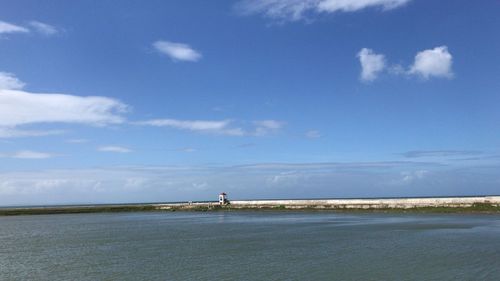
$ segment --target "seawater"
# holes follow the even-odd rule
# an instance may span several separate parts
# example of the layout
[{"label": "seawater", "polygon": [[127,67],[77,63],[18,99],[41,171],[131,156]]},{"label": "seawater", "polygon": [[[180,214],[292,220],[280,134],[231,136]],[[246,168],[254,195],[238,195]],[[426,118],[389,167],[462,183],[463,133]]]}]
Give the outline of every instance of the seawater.
[{"label": "seawater", "polygon": [[330,212],[213,212],[207,213],[159,212],[151,213],[78,214],[0,217],[0,280],[500,280],[500,215],[439,215],[375,214],[342,214]]}]

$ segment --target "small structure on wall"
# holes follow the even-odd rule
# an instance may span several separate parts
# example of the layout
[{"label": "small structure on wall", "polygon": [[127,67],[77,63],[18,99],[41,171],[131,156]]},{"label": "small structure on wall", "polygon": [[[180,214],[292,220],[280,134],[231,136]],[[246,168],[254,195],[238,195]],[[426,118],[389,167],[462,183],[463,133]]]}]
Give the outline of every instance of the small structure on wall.
[{"label": "small structure on wall", "polygon": [[224,205],[229,204],[229,199],[228,201],[227,194],[224,192],[223,192],[219,194],[219,200],[218,200],[220,205]]}]

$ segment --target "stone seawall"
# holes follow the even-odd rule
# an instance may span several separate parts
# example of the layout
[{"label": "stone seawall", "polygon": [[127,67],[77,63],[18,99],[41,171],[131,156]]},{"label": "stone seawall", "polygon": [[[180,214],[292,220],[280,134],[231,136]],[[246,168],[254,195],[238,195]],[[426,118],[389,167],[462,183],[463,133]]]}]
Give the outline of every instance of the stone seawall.
[{"label": "stone seawall", "polygon": [[369,208],[406,208],[429,207],[469,207],[475,204],[485,204],[500,205],[500,196],[488,196],[486,197],[453,197],[431,198],[398,198],[376,199],[336,199],[314,200],[263,200],[231,201],[231,206],[288,206],[292,207],[307,206],[316,206],[328,208],[354,208],[358,209]]},{"label": "stone seawall", "polygon": [[157,203],[131,204],[76,205],[62,206],[5,207],[0,207],[0,216],[19,215],[64,214],[89,213],[123,212],[168,211],[198,211],[221,210],[263,210],[267,209],[274,210],[288,209],[295,210],[358,210],[391,211],[439,212],[451,212],[500,213],[500,196],[478,196],[476,197],[450,197],[428,198],[397,198],[363,199],[322,199],[300,200],[234,200],[226,205],[219,205],[218,201],[206,202]]},{"label": "stone seawall", "polygon": [[[322,199],[300,200],[230,200],[230,208],[236,208],[244,209],[253,208],[257,209],[262,208],[275,208],[298,209],[314,208],[315,209],[403,209],[433,207],[444,207],[448,208],[459,207],[470,207],[479,204],[486,204],[497,207],[500,207],[500,196],[480,196],[476,197],[447,197],[425,198],[397,198],[363,199]],[[218,202],[214,201],[212,202],[196,202],[168,204],[159,204],[155,205],[160,209],[181,208],[187,208],[212,207],[219,206]]]}]

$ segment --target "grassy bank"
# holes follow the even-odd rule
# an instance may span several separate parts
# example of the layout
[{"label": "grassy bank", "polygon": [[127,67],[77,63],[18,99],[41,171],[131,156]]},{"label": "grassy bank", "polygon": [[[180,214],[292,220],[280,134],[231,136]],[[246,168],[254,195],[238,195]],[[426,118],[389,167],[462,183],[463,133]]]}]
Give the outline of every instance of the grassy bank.
[{"label": "grassy bank", "polygon": [[280,211],[284,212],[291,211],[326,211],[347,213],[360,212],[391,213],[466,213],[491,214],[496,213],[500,214],[500,206],[482,203],[476,203],[471,206],[465,207],[426,207],[404,208],[345,208],[334,206],[288,206],[284,205],[272,206],[234,206],[228,205],[224,206],[214,205],[189,206],[191,205],[175,206],[170,206],[161,208],[157,206],[144,204],[142,205],[117,205],[87,206],[45,207],[0,209],[0,216],[29,215],[64,214],[93,213],[137,212],[160,211],[170,212],[175,211],[207,212],[212,211]]},{"label": "grassy bank", "polygon": [[136,205],[118,206],[104,205],[106,206],[72,207],[47,207],[25,208],[0,209],[0,216],[28,215],[34,215],[57,214],[67,214],[90,213],[101,213],[124,212],[134,212],[153,211],[157,210],[155,206],[149,205]]}]

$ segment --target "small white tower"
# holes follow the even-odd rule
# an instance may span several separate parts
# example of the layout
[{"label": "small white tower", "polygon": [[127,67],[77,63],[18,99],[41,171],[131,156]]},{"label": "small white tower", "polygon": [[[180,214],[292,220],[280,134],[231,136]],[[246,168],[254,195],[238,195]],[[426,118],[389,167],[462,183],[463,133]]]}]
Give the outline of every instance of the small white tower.
[{"label": "small white tower", "polygon": [[224,192],[223,192],[219,194],[219,203],[220,205],[224,205],[228,203],[227,196],[228,195]]}]

